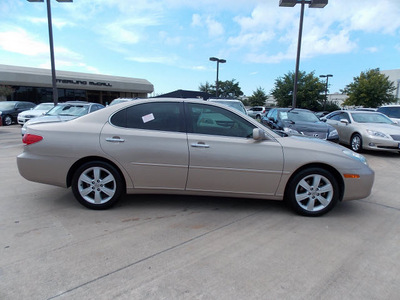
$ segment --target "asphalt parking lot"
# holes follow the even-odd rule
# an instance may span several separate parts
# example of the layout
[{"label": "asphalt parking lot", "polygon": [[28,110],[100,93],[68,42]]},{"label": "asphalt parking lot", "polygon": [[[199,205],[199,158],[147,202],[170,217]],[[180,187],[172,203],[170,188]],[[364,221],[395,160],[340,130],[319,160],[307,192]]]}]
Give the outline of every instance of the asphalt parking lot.
[{"label": "asphalt parking lot", "polygon": [[320,218],[298,217],[281,202],[240,199],[175,196],[127,196],[113,209],[106,211],[92,211],[81,206],[74,198],[71,190],[29,182],[19,175],[16,164],[16,156],[23,151],[19,126],[0,127],[0,235],[0,299],[281,299],[400,299],[400,154],[382,153],[365,153],[371,167],[377,173],[371,196],[362,200],[340,203],[333,211]]}]

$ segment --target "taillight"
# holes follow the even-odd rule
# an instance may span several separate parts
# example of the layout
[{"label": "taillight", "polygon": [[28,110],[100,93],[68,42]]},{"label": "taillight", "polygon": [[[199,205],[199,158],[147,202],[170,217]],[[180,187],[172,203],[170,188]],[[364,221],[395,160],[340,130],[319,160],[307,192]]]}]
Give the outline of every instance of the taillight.
[{"label": "taillight", "polygon": [[41,141],[42,139],[43,141],[43,137],[38,135],[30,134],[25,134],[22,139],[22,142],[28,145],[36,143]]}]

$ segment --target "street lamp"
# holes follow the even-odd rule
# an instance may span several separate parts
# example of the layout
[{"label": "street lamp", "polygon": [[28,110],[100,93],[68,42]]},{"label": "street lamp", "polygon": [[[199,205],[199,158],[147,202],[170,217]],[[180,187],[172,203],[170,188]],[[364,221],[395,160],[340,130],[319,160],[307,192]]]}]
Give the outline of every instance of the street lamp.
[{"label": "street lamp", "polygon": [[216,98],[218,98],[218,84],[219,78],[218,80],[219,72],[219,63],[226,63],[226,60],[225,59],[221,59],[214,57],[210,57],[209,60],[211,61],[215,61],[217,62],[217,66],[216,81]]},{"label": "street lamp", "polygon": [[304,13],[304,8],[305,4],[309,4],[309,8],[324,8],[328,4],[328,0],[280,0],[279,6],[284,7],[293,7],[297,4],[301,4],[300,22],[299,25],[298,43],[296,61],[296,65],[294,83],[293,93],[292,108],[295,108],[296,106],[297,91],[298,81],[299,66],[300,56],[301,45],[302,33]]},{"label": "street lamp", "polygon": [[321,75],[318,77],[322,78],[326,78],[325,94],[324,104],[323,106],[323,110],[325,110],[327,99],[328,83],[328,81],[329,77],[333,77],[333,75],[332,74],[328,74],[326,75]]},{"label": "street lamp", "polygon": [[[54,53],[53,38],[52,27],[51,8],[50,4],[50,0],[46,0],[47,6],[48,27],[49,33],[50,54],[51,62],[52,83],[54,105],[57,105],[58,101],[58,94],[56,80],[55,66]],[[44,0],[26,0],[29,2],[44,2]],[[73,0],[55,0],[58,2],[73,2]]]}]

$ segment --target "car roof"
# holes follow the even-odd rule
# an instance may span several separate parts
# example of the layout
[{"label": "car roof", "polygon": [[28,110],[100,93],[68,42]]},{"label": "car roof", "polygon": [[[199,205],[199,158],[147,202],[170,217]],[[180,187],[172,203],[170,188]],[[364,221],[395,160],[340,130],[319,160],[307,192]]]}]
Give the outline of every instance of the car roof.
[{"label": "car roof", "polygon": [[275,108],[276,110],[281,111],[301,111],[308,112],[312,112],[311,110],[299,108],[293,108],[295,109],[289,108]]}]

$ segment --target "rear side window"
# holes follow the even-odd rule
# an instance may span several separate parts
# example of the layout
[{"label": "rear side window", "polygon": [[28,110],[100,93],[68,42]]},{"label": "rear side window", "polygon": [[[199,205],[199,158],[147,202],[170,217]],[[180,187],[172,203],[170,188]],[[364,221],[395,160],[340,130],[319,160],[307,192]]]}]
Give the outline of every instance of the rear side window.
[{"label": "rear side window", "polygon": [[161,103],[154,102],[150,103],[145,103],[137,105],[133,105],[118,112],[112,116],[110,122],[115,126],[128,128],[150,130],[184,132],[184,120],[182,110],[182,103],[176,102]]}]

